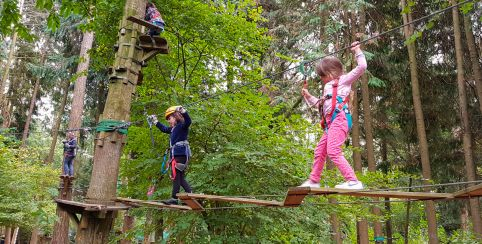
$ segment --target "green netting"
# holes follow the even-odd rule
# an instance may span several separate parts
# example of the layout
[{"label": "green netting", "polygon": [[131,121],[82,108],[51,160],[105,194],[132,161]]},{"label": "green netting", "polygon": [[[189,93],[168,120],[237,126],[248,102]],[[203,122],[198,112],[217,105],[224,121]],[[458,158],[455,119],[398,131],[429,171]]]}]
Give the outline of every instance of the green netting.
[{"label": "green netting", "polygon": [[121,134],[126,135],[128,131],[127,127],[124,127],[125,124],[126,126],[126,122],[115,120],[101,120],[97,126],[96,129],[97,132],[111,132],[116,131]]}]

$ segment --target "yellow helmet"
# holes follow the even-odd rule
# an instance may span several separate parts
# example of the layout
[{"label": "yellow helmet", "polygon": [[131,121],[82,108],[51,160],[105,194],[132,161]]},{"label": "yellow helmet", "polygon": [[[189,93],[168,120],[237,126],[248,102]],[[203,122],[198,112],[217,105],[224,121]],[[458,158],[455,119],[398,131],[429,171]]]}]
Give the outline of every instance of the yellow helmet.
[{"label": "yellow helmet", "polygon": [[165,117],[167,120],[169,116],[177,111],[178,108],[182,106],[172,106],[168,108],[165,112]]}]

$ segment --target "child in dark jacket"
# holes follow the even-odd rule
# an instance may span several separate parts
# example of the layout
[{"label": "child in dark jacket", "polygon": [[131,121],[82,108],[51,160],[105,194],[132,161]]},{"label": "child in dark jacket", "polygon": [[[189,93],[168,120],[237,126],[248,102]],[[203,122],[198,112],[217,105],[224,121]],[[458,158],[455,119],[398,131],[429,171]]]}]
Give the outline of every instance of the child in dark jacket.
[{"label": "child in dark jacket", "polygon": [[185,178],[185,171],[188,165],[189,159],[191,155],[191,152],[188,141],[189,126],[191,125],[191,118],[185,109],[181,106],[172,106],[166,110],[165,117],[169,124],[169,127],[157,121],[157,116],[152,115],[153,121],[157,128],[159,128],[161,131],[170,135],[171,165],[173,185],[171,198],[162,202],[166,204],[178,204],[178,200],[176,194],[179,193],[181,185],[187,194],[192,192],[191,187]]},{"label": "child in dark jacket", "polygon": [[77,143],[74,132],[68,132],[67,135],[67,140],[63,140],[64,148],[64,162],[63,160],[64,175],[71,177],[75,176],[74,175],[74,172],[73,161],[76,155],[76,151]]}]

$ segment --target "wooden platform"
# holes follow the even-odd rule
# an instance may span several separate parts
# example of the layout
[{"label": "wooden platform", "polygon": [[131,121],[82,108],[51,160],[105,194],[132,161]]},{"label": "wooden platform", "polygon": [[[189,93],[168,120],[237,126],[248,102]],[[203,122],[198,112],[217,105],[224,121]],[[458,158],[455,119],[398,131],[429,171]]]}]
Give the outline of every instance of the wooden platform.
[{"label": "wooden platform", "polygon": [[154,201],[142,200],[126,198],[119,198],[119,197],[115,200],[135,207],[139,207],[141,206],[154,208],[161,209],[167,209],[188,210],[193,210],[192,208],[188,206],[178,205],[168,205],[160,202]]},{"label": "wooden platform", "polygon": [[94,204],[72,201],[69,200],[55,199],[55,201],[58,205],[60,207],[66,211],[73,214],[80,214],[86,212],[100,212],[124,210],[131,208],[132,207],[122,204],[110,205]]}]

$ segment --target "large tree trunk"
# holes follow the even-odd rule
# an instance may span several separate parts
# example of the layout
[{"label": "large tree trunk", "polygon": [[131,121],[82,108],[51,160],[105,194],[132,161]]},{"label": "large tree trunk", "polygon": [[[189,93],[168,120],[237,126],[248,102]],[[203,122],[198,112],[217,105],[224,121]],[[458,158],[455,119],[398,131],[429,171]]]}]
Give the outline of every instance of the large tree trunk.
[{"label": "large tree trunk", "polygon": [[[464,156],[466,167],[465,166],[468,181],[476,181],[476,173],[473,160],[472,143],[472,139],[469,118],[466,89],[465,83],[463,63],[463,51],[461,39],[461,33],[459,28],[460,24],[458,8],[453,8],[452,10],[455,45],[456,57],[458,94],[460,110],[459,116],[462,123],[463,133],[463,140]],[[469,200],[470,204],[470,210],[474,231],[479,238],[482,238],[482,221],[480,215],[479,201],[476,197]],[[453,0],[450,2],[454,5],[457,3]]]},{"label": "large tree trunk", "polygon": [[[419,150],[421,159],[423,179],[425,179],[424,183],[428,185],[431,178],[431,170],[428,146],[425,129],[424,117],[422,108],[419,85],[416,55],[415,44],[410,42],[407,46],[409,58],[410,72],[412,91],[413,102],[416,122],[417,133],[419,144]],[[427,219],[429,236],[428,239],[431,244],[439,243],[438,239],[435,206],[434,201],[425,201],[425,210]],[[404,26],[404,32],[405,38],[409,38],[413,32],[413,26]],[[406,14],[402,14],[404,25],[410,22],[412,18],[410,13]],[[401,5],[403,9],[406,5],[406,0],[401,0]],[[424,189],[425,191],[429,191],[429,189]]]},{"label": "large tree trunk", "polygon": [[466,41],[468,47],[473,73],[478,99],[480,112],[482,113],[482,73],[479,60],[479,53],[475,44],[474,36],[472,30],[470,15],[465,13],[463,22],[465,31]]},{"label": "large tree trunk", "polygon": [[63,94],[60,106],[59,106],[57,114],[56,113],[55,123],[52,129],[52,140],[50,148],[48,157],[46,158],[45,163],[50,164],[52,163],[56,145],[57,140],[60,126],[61,122],[62,115],[64,112],[66,103],[68,96],[68,92],[70,84],[70,82],[65,80],[65,84],[63,88],[62,87]]},{"label": "large tree trunk", "polygon": [[[111,77],[105,108],[100,120],[107,119],[119,121],[129,121],[132,95],[135,91],[135,86],[137,83],[138,76],[132,74],[140,71],[141,67],[139,63],[134,60],[144,52],[136,49],[136,45],[137,37],[141,34],[140,27],[125,19],[129,16],[134,16],[143,19],[145,11],[146,0],[127,0],[125,6],[124,13],[119,34],[119,48],[117,52],[115,61],[113,65],[118,72],[125,73],[121,76]],[[88,202],[97,203],[110,204],[116,196],[116,192],[119,168],[119,162],[126,136],[115,132],[103,132],[97,135],[100,138],[106,138],[97,141],[94,155],[92,175],[87,195]],[[92,216],[84,214],[81,221],[89,223],[85,228],[78,227],[76,239],[77,243],[106,243],[113,224],[116,212],[109,211],[104,218],[95,218]]]}]

